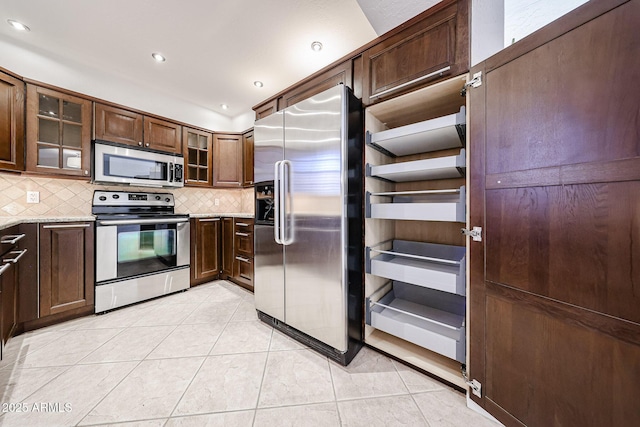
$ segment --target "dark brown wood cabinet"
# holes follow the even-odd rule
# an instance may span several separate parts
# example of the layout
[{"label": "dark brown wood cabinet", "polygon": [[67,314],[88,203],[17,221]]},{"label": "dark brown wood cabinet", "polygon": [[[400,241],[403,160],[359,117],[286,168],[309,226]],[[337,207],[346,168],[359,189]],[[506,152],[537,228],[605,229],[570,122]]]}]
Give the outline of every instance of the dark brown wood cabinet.
[{"label": "dark brown wood cabinet", "polygon": [[95,106],[95,139],[143,147],[143,115],[132,111],[112,106],[96,103]]},{"label": "dark brown wood cabinet", "polygon": [[19,226],[14,226],[7,229],[0,231],[0,336],[2,344],[6,344],[7,340],[13,335],[17,325],[17,313],[18,303],[17,299],[18,291],[18,270],[21,259],[25,254],[27,250],[22,249],[24,236],[19,233]]},{"label": "dark brown wood cabinet", "polygon": [[278,110],[281,110],[298,102],[311,97],[328,89],[339,84],[344,84],[352,88],[352,65],[351,60],[347,60],[329,69],[311,77],[303,83],[284,93],[278,103]]},{"label": "dark brown wood cabinet", "polygon": [[234,219],[230,217],[221,218],[221,257],[222,261],[221,270],[222,278],[225,279],[231,277],[234,271]]},{"label": "dark brown wood cabinet", "polygon": [[156,150],[181,154],[182,152],[182,126],[173,122],[168,121],[152,117],[144,116],[144,122],[143,142],[145,147]]},{"label": "dark brown wood cabinet", "polygon": [[266,117],[278,111],[278,98],[266,102],[254,107],[254,109],[256,116],[256,120]]},{"label": "dark brown wood cabinet", "polygon": [[637,89],[630,91],[629,83],[640,79],[640,67],[629,65],[629,58],[640,58],[637,24],[640,20],[640,1],[601,1],[589,2],[474,67],[470,74],[482,73],[482,85],[468,90],[470,123],[469,225],[483,227],[482,242],[469,242],[470,378],[482,383],[481,396],[469,396],[507,426],[590,425],[639,425],[640,367],[640,250],[637,244],[640,234],[640,145],[637,132]]},{"label": "dark brown wood cabinet", "polygon": [[221,255],[220,251],[221,245],[220,237],[221,233],[221,218],[193,218],[191,222],[191,286],[217,279],[219,276],[221,268]]},{"label": "dark brown wood cabinet", "polygon": [[89,222],[82,223],[48,223],[40,225],[39,245],[40,257],[39,269],[40,275],[40,317],[63,313],[71,310],[94,306],[94,224]]},{"label": "dark brown wood cabinet", "polygon": [[243,154],[243,186],[246,187],[254,185],[254,135],[253,128],[243,134],[242,138]]},{"label": "dark brown wood cabinet", "polygon": [[182,126],[176,123],[145,115],[129,110],[109,105],[95,103],[95,139],[119,143],[161,151],[182,154]]},{"label": "dark brown wood cabinet", "polygon": [[213,180],[213,162],[212,149],[213,133],[187,127],[183,127],[183,152],[185,164],[185,185],[192,186],[204,186],[211,187]]},{"label": "dark brown wood cabinet", "polygon": [[234,218],[234,245],[233,260],[234,264],[233,269],[232,281],[248,289],[253,291],[253,274],[254,270],[253,261],[253,256],[254,252],[253,245],[253,230],[254,220],[251,218]]},{"label": "dark brown wood cabinet", "polygon": [[9,170],[24,170],[25,166],[24,126],[25,96],[25,85],[21,80],[6,74],[0,72],[0,169]]},{"label": "dark brown wood cabinet", "polygon": [[394,35],[383,40],[365,51],[363,55],[364,78],[362,100],[367,105],[411,91],[447,77],[456,76],[468,71],[469,65],[468,6],[466,0],[460,0],[456,2],[446,1],[432,8],[429,15]]},{"label": "dark brown wood cabinet", "polygon": [[238,188],[242,186],[243,178],[243,146],[241,134],[219,134],[215,133],[213,144],[214,148],[213,157],[213,187],[229,187]]},{"label": "dark brown wood cabinet", "polygon": [[76,96],[27,83],[27,144],[26,169],[31,172],[77,176],[89,178],[90,174],[91,128],[91,101]]}]

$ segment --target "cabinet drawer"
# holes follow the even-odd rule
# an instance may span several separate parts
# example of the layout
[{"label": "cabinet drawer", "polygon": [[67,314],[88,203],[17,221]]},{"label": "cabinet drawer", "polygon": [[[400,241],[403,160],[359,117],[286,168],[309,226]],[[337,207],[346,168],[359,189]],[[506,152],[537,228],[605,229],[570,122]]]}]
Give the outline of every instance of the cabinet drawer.
[{"label": "cabinet drawer", "polygon": [[240,231],[236,230],[234,236],[235,234],[235,246],[236,254],[252,258],[253,256],[253,232],[249,231]]},{"label": "cabinet drawer", "polygon": [[246,284],[253,285],[253,259],[251,258],[245,257],[238,255],[235,260],[235,271],[234,278],[237,280]]}]

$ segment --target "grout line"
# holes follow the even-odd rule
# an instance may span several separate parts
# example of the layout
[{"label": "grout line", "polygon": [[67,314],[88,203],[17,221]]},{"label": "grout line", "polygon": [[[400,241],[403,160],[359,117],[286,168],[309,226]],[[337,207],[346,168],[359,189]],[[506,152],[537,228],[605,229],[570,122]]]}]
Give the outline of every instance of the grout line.
[{"label": "grout line", "polygon": [[270,357],[271,353],[271,345],[273,341],[273,332],[275,328],[271,327],[270,341],[267,350],[264,364],[263,369],[262,376],[259,387],[254,409],[254,413],[251,426],[254,426],[261,395],[265,377],[266,377],[266,372],[268,361]]}]

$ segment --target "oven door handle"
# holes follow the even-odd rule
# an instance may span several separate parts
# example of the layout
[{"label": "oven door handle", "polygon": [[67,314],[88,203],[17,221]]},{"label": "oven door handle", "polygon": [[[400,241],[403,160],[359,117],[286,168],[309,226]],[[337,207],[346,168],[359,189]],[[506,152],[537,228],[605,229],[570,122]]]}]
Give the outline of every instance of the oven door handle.
[{"label": "oven door handle", "polygon": [[173,218],[167,218],[165,219],[140,219],[118,220],[99,220],[97,225],[102,225],[106,226],[113,225],[134,225],[157,224],[174,224],[185,223],[189,222],[189,218],[179,218],[181,219]]}]

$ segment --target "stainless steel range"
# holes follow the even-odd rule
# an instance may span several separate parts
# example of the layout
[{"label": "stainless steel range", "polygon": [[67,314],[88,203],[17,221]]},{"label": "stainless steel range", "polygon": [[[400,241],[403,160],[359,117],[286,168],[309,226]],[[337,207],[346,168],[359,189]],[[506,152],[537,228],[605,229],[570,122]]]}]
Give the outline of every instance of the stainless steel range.
[{"label": "stainless steel range", "polygon": [[99,313],[145,300],[179,291],[189,288],[190,278],[190,232],[188,215],[175,214],[174,210],[175,204],[173,195],[169,193],[155,193],[108,191],[94,191],[92,212],[96,217],[96,273],[95,312]]}]

